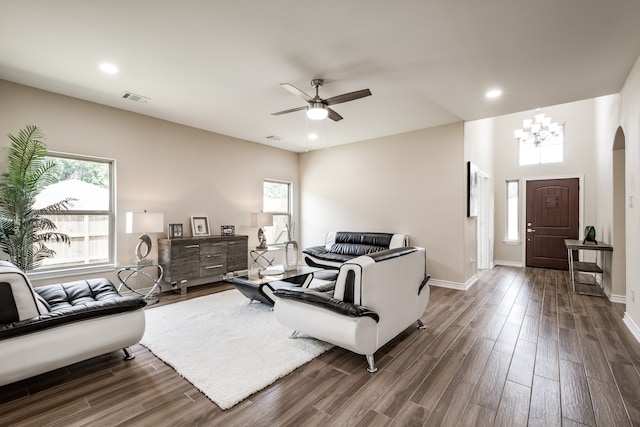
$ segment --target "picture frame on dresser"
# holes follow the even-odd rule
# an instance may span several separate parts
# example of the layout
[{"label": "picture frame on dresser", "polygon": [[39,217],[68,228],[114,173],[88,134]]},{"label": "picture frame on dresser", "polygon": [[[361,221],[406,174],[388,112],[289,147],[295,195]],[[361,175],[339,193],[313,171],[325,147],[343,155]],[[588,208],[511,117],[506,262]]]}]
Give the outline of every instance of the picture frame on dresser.
[{"label": "picture frame on dresser", "polygon": [[221,225],[220,228],[220,234],[223,236],[234,236],[235,234],[235,226],[233,225]]},{"label": "picture frame on dresser", "polygon": [[168,239],[183,237],[183,224],[169,224],[168,235]]},{"label": "picture frame on dresser", "polygon": [[191,228],[193,237],[204,236],[209,236],[210,232],[209,221],[207,216],[191,216]]}]

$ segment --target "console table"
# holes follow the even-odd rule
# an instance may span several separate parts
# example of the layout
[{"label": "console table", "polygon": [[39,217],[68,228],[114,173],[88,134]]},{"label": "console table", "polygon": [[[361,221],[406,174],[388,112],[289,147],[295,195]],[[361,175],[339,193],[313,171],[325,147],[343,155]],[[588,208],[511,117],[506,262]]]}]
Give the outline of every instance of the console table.
[{"label": "console table", "polygon": [[164,238],[158,240],[158,252],[159,264],[164,268],[164,281],[170,283],[173,290],[179,290],[181,294],[186,293],[188,287],[222,280],[226,273],[238,271],[247,270],[248,258],[248,236],[232,236],[185,237],[168,239]]},{"label": "console table", "polygon": [[[587,295],[604,297],[604,282],[606,261],[605,254],[613,251],[613,247],[604,242],[592,243],[584,243],[579,240],[565,239],[565,244],[568,253],[569,273],[571,278],[572,290],[576,293]],[[596,262],[588,262],[574,261],[574,251],[582,251],[596,251]],[[594,283],[582,282],[576,281],[575,275],[580,272],[594,274]],[[576,284],[589,286],[586,291],[580,288],[576,291]],[[597,284],[596,275],[600,275],[600,285]]]}]

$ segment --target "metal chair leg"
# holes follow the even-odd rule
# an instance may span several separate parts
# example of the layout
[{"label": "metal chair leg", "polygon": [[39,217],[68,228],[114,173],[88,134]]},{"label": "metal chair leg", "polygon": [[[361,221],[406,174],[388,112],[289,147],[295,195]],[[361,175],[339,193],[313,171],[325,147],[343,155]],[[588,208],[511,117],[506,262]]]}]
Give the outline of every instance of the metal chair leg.
[{"label": "metal chair leg", "polygon": [[367,371],[371,373],[375,373],[377,371],[377,367],[375,365],[374,355],[366,355],[366,357],[368,368],[367,366]]},{"label": "metal chair leg", "polygon": [[123,360],[130,360],[135,359],[135,355],[133,351],[132,351],[130,347],[125,347],[127,348],[123,348],[122,350],[124,354]]},{"label": "metal chair leg", "polygon": [[417,320],[417,325],[418,329],[424,330],[425,328],[426,330],[426,327],[420,319]]}]

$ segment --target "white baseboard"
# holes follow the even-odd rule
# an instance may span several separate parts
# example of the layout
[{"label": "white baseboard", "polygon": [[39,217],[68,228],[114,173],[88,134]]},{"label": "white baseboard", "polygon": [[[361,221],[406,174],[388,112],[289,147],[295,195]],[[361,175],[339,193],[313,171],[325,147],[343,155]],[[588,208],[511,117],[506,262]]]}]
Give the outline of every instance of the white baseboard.
[{"label": "white baseboard", "polygon": [[638,326],[629,315],[625,312],[623,319],[624,322],[627,327],[634,336],[639,343],[640,341],[640,329]]},{"label": "white baseboard", "polygon": [[514,261],[494,260],[494,265],[496,266],[500,266],[519,267],[524,267],[524,265],[520,262]]},{"label": "white baseboard", "polygon": [[613,303],[626,304],[626,295],[622,295],[610,294],[611,295],[607,295],[608,299]]},{"label": "white baseboard", "polygon": [[464,283],[445,281],[444,280],[432,279],[429,281],[429,285],[459,290],[465,291],[469,289],[476,283],[478,279],[477,275],[473,275],[468,281]]}]

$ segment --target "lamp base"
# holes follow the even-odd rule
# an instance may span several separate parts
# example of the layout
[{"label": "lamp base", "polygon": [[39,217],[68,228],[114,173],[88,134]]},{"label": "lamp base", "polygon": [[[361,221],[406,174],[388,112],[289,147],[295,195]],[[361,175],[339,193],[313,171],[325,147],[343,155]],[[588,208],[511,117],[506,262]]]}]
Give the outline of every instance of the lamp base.
[{"label": "lamp base", "polygon": [[265,236],[263,228],[259,228],[258,233],[258,239],[259,245],[255,248],[258,249],[263,250],[267,248],[266,236]]}]

